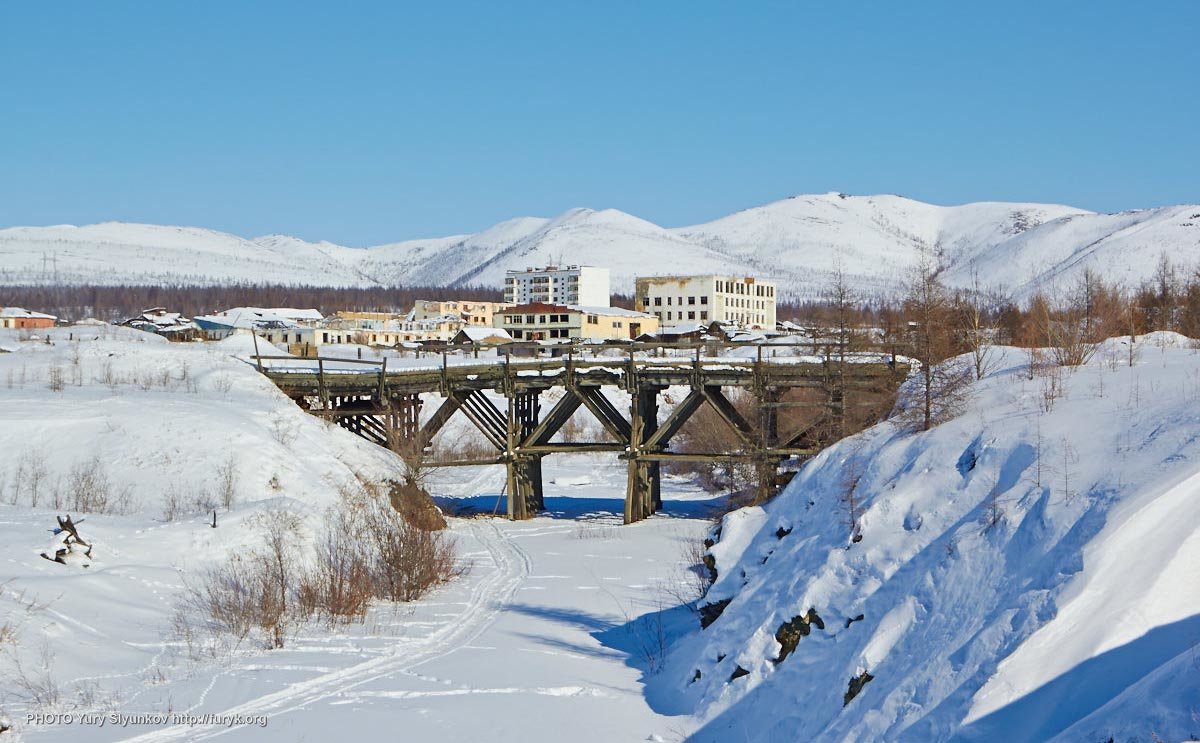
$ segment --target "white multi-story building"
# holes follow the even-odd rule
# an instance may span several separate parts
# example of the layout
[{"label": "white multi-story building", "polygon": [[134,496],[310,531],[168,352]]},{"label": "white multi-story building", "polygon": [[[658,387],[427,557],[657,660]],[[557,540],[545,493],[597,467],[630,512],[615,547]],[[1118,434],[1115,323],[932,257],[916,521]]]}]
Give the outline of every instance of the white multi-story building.
[{"label": "white multi-story building", "polygon": [[510,304],[542,303],[564,305],[581,305],[607,307],[610,303],[610,281],[608,269],[590,266],[548,266],[544,268],[527,268],[523,270],[510,270],[506,272],[504,291],[504,302]]},{"label": "white multi-story building", "polygon": [[695,322],[704,323],[719,321],[749,327],[774,329],[776,322],[776,285],[772,282],[752,277],[713,275],[693,276],[662,276],[636,278],[635,306],[637,310],[656,315],[664,326]]}]

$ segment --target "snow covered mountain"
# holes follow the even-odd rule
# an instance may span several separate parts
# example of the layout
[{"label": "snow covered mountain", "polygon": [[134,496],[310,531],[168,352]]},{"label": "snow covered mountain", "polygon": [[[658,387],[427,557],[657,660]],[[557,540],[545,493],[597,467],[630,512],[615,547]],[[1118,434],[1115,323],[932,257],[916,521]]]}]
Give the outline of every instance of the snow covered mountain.
[{"label": "snow covered mountain", "polygon": [[1133,284],[1147,278],[1164,250],[1178,263],[1190,264],[1200,259],[1200,206],[1175,206],[1108,215],[1058,205],[984,202],[951,207],[937,206],[897,196],[853,196],[834,194],[797,196],[746,210],[704,224],[669,229],[616,210],[572,209],[552,219],[520,216],[477,233],[400,242],[361,249],[276,235],[250,239],[204,229],[116,223],[85,226],[17,227],[0,230],[0,283],[213,284],[248,282],[341,286],[390,285],[500,285],[505,270],[552,263],[605,265],[610,268],[615,292],[629,293],[636,275],[707,272],[752,273],[776,278],[785,298],[819,297],[833,268],[839,265],[866,294],[892,293],[924,252],[936,257],[948,283],[966,285],[976,271],[983,283],[1023,296],[1043,285],[1069,280],[1081,268],[1091,264],[1111,279]]}]

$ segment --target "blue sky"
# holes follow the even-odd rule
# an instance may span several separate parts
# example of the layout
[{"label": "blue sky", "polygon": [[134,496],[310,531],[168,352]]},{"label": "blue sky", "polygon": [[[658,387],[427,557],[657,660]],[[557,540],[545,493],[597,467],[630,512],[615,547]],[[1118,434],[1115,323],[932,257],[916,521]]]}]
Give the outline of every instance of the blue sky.
[{"label": "blue sky", "polygon": [[1200,2],[609,2],[476,3],[326,2],[5,2],[0,9],[0,226],[117,220],[197,225],[249,235],[279,232],[355,245],[477,230],[516,215],[551,216],[573,206],[615,207],[670,227],[699,222],[799,192],[896,193],[942,204],[988,199],[1060,202],[1102,211],[1200,201]]}]

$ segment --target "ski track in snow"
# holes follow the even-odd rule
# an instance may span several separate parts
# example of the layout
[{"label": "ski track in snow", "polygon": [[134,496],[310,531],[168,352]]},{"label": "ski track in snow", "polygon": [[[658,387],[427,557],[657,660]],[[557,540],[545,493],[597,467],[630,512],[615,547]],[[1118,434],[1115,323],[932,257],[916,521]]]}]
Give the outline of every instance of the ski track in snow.
[{"label": "ski track in snow", "polygon": [[[217,713],[224,716],[279,716],[329,698],[342,696],[359,686],[390,675],[410,673],[417,667],[466,646],[480,634],[511,599],[531,573],[531,562],[527,553],[504,531],[489,521],[477,521],[470,524],[471,531],[485,546],[497,569],[474,586],[467,607],[458,620],[448,622],[430,636],[400,643],[387,655],[288,686],[284,689]],[[124,739],[131,742],[144,743],[181,740],[202,740],[222,735],[243,726],[233,726],[208,729],[178,725]],[[558,690],[534,690],[538,693],[558,693]],[[503,693],[498,690],[483,690],[488,693]]]}]

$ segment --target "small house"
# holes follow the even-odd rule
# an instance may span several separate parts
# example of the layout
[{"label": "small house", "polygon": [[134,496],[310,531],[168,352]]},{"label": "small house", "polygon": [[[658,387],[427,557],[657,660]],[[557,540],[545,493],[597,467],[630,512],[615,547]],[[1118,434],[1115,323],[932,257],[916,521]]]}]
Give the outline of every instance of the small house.
[{"label": "small house", "polygon": [[2,307],[0,311],[0,328],[13,329],[41,329],[53,327],[57,320],[57,316],[35,312],[19,307]]}]

